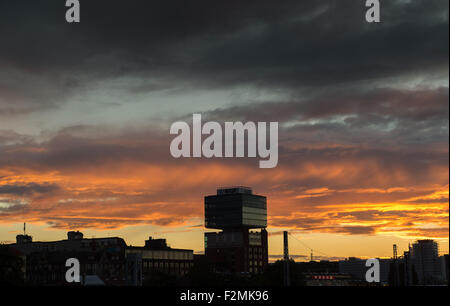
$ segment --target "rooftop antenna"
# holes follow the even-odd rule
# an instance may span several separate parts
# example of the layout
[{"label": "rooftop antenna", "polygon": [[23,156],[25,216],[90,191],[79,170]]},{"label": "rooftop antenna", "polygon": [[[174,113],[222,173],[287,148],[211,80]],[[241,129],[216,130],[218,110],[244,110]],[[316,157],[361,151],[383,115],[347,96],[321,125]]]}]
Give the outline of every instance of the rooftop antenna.
[{"label": "rooftop antenna", "polygon": [[24,221],[24,228],[23,226],[24,235],[26,235],[26,224]]}]

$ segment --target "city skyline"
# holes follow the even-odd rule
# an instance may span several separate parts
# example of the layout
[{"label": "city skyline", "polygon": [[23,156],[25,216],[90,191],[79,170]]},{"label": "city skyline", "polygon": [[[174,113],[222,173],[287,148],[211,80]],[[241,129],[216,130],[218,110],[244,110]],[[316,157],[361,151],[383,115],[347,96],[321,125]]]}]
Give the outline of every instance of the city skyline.
[{"label": "city skyline", "polygon": [[[405,252],[411,251],[412,247],[419,242],[433,241],[437,246],[437,252],[438,256],[448,255],[448,252],[442,249],[438,241],[434,241],[433,239],[419,239],[409,242],[407,247],[403,249],[399,249],[397,244],[392,244],[391,253],[389,256],[369,256],[365,257],[347,256],[342,257],[328,256],[319,250],[315,250],[316,254],[314,255],[313,249],[309,246],[305,244],[289,232],[286,231],[288,235],[289,247],[293,244],[296,246],[295,242],[300,242],[305,250],[309,251],[310,255],[300,254],[302,255],[289,253],[289,258],[292,260],[301,262],[324,261],[336,261],[352,259],[366,259],[370,258],[389,259],[401,258]],[[81,232],[72,230],[64,233],[64,237],[59,237],[59,239],[45,240],[34,239],[32,233],[27,232],[25,223],[24,222],[23,233],[17,234],[14,241],[2,241],[1,243],[5,245],[13,245],[24,239],[39,243],[51,243],[61,241],[69,240],[72,238],[68,238],[70,234],[81,234],[82,239],[99,239],[118,238],[123,239],[126,244],[131,247],[143,247],[147,242],[145,244],[141,241],[137,244],[131,244],[122,237],[113,235],[101,236],[88,236]],[[283,260],[284,254],[269,254],[269,262],[272,263],[279,260]],[[160,240],[164,240],[166,245],[170,248],[175,247],[166,241],[168,240],[162,236],[148,236],[144,238]],[[200,251],[191,250],[197,255],[205,255],[204,248]],[[205,228],[203,233],[213,233],[215,232]]]},{"label": "city skyline", "polygon": [[[351,258],[392,258],[392,245],[386,246],[383,246],[389,250],[389,252],[383,252],[388,255],[375,256],[373,255],[358,256],[350,250],[350,255],[340,256],[336,256],[330,255],[317,248],[306,244],[310,241],[300,241],[299,237],[294,230],[293,232],[289,232],[290,240],[290,245],[294,251],[300,249],[304,252],[302,254],[290,253],[290,258],[297,261],[305,261],[316,260],[314,261],[327,260],[333,261]],[[125,242],[130,245],[138,246],[142,245],[142,240],[138,242],[135,235],[133,235],[131,240],[138,243],[129,243],[126,238],[119,235],[111,234],[111,231],[105,231],[96,232],[99,236],[94,235],[90,236],[86,235],[85,238],[94,238],[115,237],[124,238]],[[280,245],[272,246],[270,236],[281,236],[283,232],[274,232],[270,233],[269,231],[269,263],[283,258],[282,253],[278,254],[270,253],[270,249],[279,249]],[[408,240],[404,241],[398,239],[394,241],[397,248],[399,244],[398,241],[400,241],[400,248],[398,248],[398,254],[408,251],[411,245],[421,239],[431,239],[429,238],[420,237],[415,240],[410,241]],[[53,239],[42,240],[38,237],[34,237],[34,241],[52,241],[65,240],[66,238],[67,232],[63,230],[62,236],[61,238],[61,233]],[[28,223],[28,232],[27,230],[26,223],[23,223],[23,232],[17,231],[10,231],[11,234],[15,233],[19,235],[22,233],[33,237],[33,232],[30,232],[30,227]],[[162,238],[166,239],[168,232],[154,232],[150,233],[150,237],[157,238]],[[438,238],[438,251],[439,255],[448,254],[448,247],[445,245],[442,247]],[[193,248],[195,254],[204,254],[204,249],[203,240],[201,240],[202,245],[199,249]],[[189,240],[182,244],[184,248],[192,248],[188,244],[194,242],[194,245],[197,245],[199,241],[193,241]],[[203,232],[214,232],[213,230],[203,227],[200,231],[203,238]],[[1,243],[9,244],[15,242],[15,240],[9,241],[1,241]],[[145,238],[149,236],[142,232],[139,237],[143,234]],[[173,235],[179,235],[177,231],[173,231]],[[119,231],[113,231],[113,233],[120,233],[120,229]]]},{"label": "city skyline", "polygon": [[[118,236],[137,246],[150,236],[167,238],[169,245],[203,251],[203,196],[214,194],[218,186],[244,185],[267,197],[269,253],[273,259],[283,254],[282,233],[285,229],[315,251],[316,258],[391,257],[393,244],[398,244],[399,254],[417,239],[433,239],[439,242],[442,253],[448,253],[449,238],[448,1],[439,0],[397,1],[383,2],[381,24],[366,23],[364,1],[282,1],[274,8],[272,1],[163,1],[121,1],[82,1],[80,24],[68,24],[64,18],[65,7],[61,1],[34,1],[30,3],[0,1],[0,210],[0,242],[13,242],[27,222],[27,232],[37,240],[63,240],[68,230],[80,230],[88,237]],[[205,121],[279,122],[279,150],[277,167],[270,169],[259,169],[257,160],[248,158],[212,159],[203,158],[175,159],[170,154],[170,125],[177,121],[190,121],[194,113],[201,114]],[[310,256],[308,248],[293,239],[290,254]]]}]

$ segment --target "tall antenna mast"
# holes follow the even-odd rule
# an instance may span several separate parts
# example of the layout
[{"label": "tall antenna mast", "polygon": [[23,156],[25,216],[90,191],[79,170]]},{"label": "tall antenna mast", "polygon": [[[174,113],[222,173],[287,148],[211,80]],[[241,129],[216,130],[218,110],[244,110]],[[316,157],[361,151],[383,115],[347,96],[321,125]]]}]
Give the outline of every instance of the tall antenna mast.
[{"label": "tall antenna mast", "polygon": [[24,235],[26,235],[26,224],[24,221],[24,228],[23,226]]},{"label": "tall antenna mast", "polygon": [[289,267],[290,263],[289,258],[288,237],[288,232],[286,231],[283,232],[284,244],[284,286],[290,286],[290,274]]}]

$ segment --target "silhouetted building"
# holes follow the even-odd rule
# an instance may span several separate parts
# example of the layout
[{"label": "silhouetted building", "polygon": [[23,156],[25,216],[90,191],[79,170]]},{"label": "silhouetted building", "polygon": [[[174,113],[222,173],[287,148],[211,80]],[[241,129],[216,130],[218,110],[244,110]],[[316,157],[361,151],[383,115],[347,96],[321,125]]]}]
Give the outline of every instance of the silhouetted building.
[{"label": "silhouetted building", "polygon": [[20,234],[16,236],[16,243],[18,244],[22,244],[31,243],[32,241],[32,237],[28,235],[24,234]]},{"label": "silhouetted building", "polygon": [[166,239],[154,239],[151,237],[150,236],[148,240],[145,240],[145,246],[146,248],[159,249],[169,249],[169,248],[167,244]]},{"label": "silhouetted building", "polygon": [[339,262],[337,261],[330,261],[322,260],[320,261],[298,262],[296,263],[301,271],[308,274],[321,273],[330,274],[328,273],[334,274],[339,273]]},{"label": "silhouetted building", "polygon": [[70,231],[66,234],[68,235],[68,240],[78,240],[83,239],[83,234],[81,232],[77,231]]},{"label": "silhouetted building", "polygon": [[[17,235],[17,243],[9,245],[26,255],[35,252],[53,252],[51,251],[68,252],[93,251],[102,250],[117,251],[125,248],[126,244],[122,238],[117,237],[95,238],[82,238],[83,234],[79,232],[68,232],[68,240],[48,241],[32,241],[30,236],[26,235]],[[25,239],[20,236],[27,236],[30,237]]]},{"label": "silhouetted building", "polygon": [[126,270],[125,272],[126,276],[127,284],[133,286],[142,286],[143,280],[143,276],[142,265],[143,267],[142,258],[142,254],[140,253],[128,253],[126,257]]},{"label": "silhouetted building", "polygon": [[[193,265],[194,259],[193,250],[185,249],[175,249],[168,246],[165,239],[153,239],[151,236],[145,243],[145,247],[137,247],[129,246],[126,250],[126,257],[132,259],[127,266],[133,274],[139,275],[139,271],[141,271],[143,281],[150,277],[152,273],[158,272],[175,276],[182,276],[189,272]],[[132,263],[136,264],[140,261],[141,267],[131,268]],[[133,280],[139,279],[139,276],[134,276],[129,278]]]},{"label": "silhouetted building", "polygon": [[87,276],[94,278],[98,278],[107,285],[141,285],[143,280],[151,274],[158,272],[176,275],[185,275],[193,265],[193,250],[171,249],[164,239],[151,239],[147,240],[144,247],[128,247],[123,239],[118,237],[96,238],[83,238],[83,233],[76,231],[72,231],[67,234],[68,240],[41,242],[32,242],[31,236],[23,235],[17,235],[17,243],[8,245],[9,248],[18,252],[26,259],[25,274],[26,283],[40,285],[66,285],[65,274],[68,269],[65,265],[67,259],[72,258],[78,259],[80,263],[80,275],[82,280]]},{"label": "silhouetted building", "polygon": [[419,240],[414,244],[410,250],[410,264],[412,265],[411,270],[413,270],[417,278],[417,284],[422,285],[434,284],[438,284],[443,282],[441,267],[441,263],[439,259],[438,252],[438,244],[433,240],[428,239],[424,240]]},{"label": "silhouetted building", "polygon": [[[366,279],[366,273],[369,268],[366,265],[366,260],[352,257],[348,258],[349,259],[339,261],[339,273],[345,274],[349,274],[357,279],[364,280]],[[393,259],[378,259],[380,266],[380,284],[389,284],[389,279],[390,267]]]},{"label": "silhouetted building", "polygon": [[447,283],[448,285],[449,277],[449,254],[447,254],[442,256],[441,255],[440,260],[441,268],[443,281]]},{"label": "silhouetted building", "polygon": [[[218,189],[216,195],[205,196],[205,228],[218,229],[223,230],[220,232],[215,232],[205,233],[205,254],[208,260],[213,265],[215,272],[225,272],[234,273],[238,272],[251,273],[261,273],[268,262],[267,221],[267,202],[266,197],[253,194],[251,189],[246,187],[238,186],[239,187],[222,188]],[[253,231],[250,229],[258,229]]]},{"label": "silhouetted building", "polygon": [[[79,260],[80,264],[80,276],[82,282],[88,276],[96,276],[102,280],[105,284],[112,285],[126,285],[125,274],[125,268],[124,263],[125,261],[124,252],[113,252],[103,249],[104,250],[86,251],[54,251],[32,252],[27,255],[27,263],[26,276],[28,284],[41,285],[69,285],[65,280],[65,275],[68,268],[65,265],[67,258],[75,258]],[[83,283],[72,283],[71,285],[80,285]]]},{"label": "silhouetted building", "polygon": [[67,268],[64,264],[68,258],[77,258],[80,263],[80,276],[91,275],[96,275],[102,279],[106,284],[115,285],[125,284],[124,269],[126,242],[121,238],[116,237],[100,238],[83,238],[83,233],[72,231],[67,233],[68,240],[64,240],[43,242],[39,241],[33,242],[30,236],[26,235],[17,235],[17,243],[9,245],[10,248],[18,251],[26,257],[25,279],[29,284],[50,285],[60,285],[67,284],[65,280],[65,275]]}]

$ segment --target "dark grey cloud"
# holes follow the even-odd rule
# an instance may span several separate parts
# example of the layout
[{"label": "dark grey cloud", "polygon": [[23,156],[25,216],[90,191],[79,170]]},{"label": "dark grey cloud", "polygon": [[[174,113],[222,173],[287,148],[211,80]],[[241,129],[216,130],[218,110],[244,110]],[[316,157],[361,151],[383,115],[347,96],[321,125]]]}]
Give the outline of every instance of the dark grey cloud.
[{"label": "dark grey cloud", "polygon": [[22,145],[29,142],[32,142],[32,137],[24,135],[22,135],[12,130],[8,129],[9,130],[4,130],[0,129],[0,148],[4,145],[8,145],[20,143]]},{"label": "dark grey cloud", "polygon": [[428,199],[420,199],[406,201],[409,203],[420,204],[425,204],[442,203],[449,202],[449,197],[440,197],[442,198]]},{"label": "dark grey cloud", "polygon": [[8,195],[21,196],[37,194],[48,193],[53,192],[59,189],[59,186],[54,184],[45,184],[31,183],[23,185],[12,184],[14,185],[0,185],[0,195]]},{"label": "dark grey cloud", "polygon": [[[167,131],[156,132],[152,129],[142,130],[138,132],[123,131],[115,136],[100,133],[96,136],[93,129],[83,127],[69,129],[65,129],[55,135],[45,142],[34,142],[14,143],[3,147],[2,155],[0,155],[0,168],[27,166],[36,169],[81,169],[103,164],[112,164],[120,162],[132,162],[152,164],[179,165],[194,165],[200,163],[207,165],[218,161],[214,159],[173,159],[169,153],[170,138]],[[319,165],[330,162],[340,163],[345,162],[376,163],[376,167],[383,168],[389,173],[389,169],[401,169],[411,175],[411,180],[421,181],[431,177],[433,166],[448,166],[448,152],[439,149],[423,148],[423,144],[388,146],[378,146],[372,142],[360,144],[356,143],[350,146],[333,146],[332,137],[324,137],[314,140],[318,133],[313,133],[311,129],[304,131],[298,126],[296,131],[283,132],[280,147],[279,167],[299,164],[306,162]],[[230,165],[250,165],[257,160],[242,158],[223,161]],[[302,135],[312,134],[310,138],[312,142],[307,142],[307,138],[302,139]],[[305,186],[314,185],[314,181],[303,182]],[[302,146],[292,147],[291,143]],[[334,141],[343,141],[343,137]],[[349,134],[349,139],[356,136]],[[330,133],[325,129],[323,134]],[[93,134],[88,136],[82,133]],[[366,181],[371,181],[369,176]]]},{"label": "dark grey cloud", "polygon": [[[283,1],[263,0],[153,0],[81,0],[81,24],[69,24],[64,21],[65,9],[64,0],[0,0],[0,157],[1,187],[4,218],[22,215],[29,207],[16,199],[29,198],[35,211],[52,226],[62,228],[93,225],[113,228],[121,224],[145,223],[140,206],[153,202],[146,210],[168,213],[154,220],[155,224],[166,225],[183,222],[188,216],[201,216],[198,201],[203,195],[213,191],[221,176],[184,188],[175,184],[165,187],[162,193],[154,194],[152,189],[136,190],[119,201],[106,204],[97,199],[120,197],[116,188],[85,188],[80,194],[64,185],[18,182],[16,177],[24,175],[58,173],[65,183],[75,182],[78,173],[94,173],[100,167],[115,170],[117,166],[155,165],[169,169],[199,169],[194,166],[254,166],[258,173],[257,159],[173,159],[169,152],[169,125],[111,128],[121,116],[141,109],[123,109],[121,114],[103,113],[106,97],[116,98],[126,96],[123,105],[146,93],[175,89],[180,95],[196,90],[210,91],[211,102],[209,111],[198,109],[206,120],[229,121],[245,120],[281,122],[279,165],[262,180],[236,176],[233,180],[251,180],[259,191],[294,196],[292,206],[274,213],[273,226],[294,227],[301,231],[339,232],[346,234],[374,234],[378,228],[371,226],[334,226],[314,217],[275,218],[295,212],[314,212],[323,205],[345,205],[355,203],[388,203],[426,195],[421,186],[448,186],[448,177],[442,174],[448,167],[448,0],[382,1],[382,24],[366,24],[364,0]],[[346,218],[367,221],[405,217],[418,221],[420,216],[404,215],[401,211],[390,214],[371,210],[352,214],[330,215],[330,219]],[[265,91],[257,102],[244,95],[225,105],[215,101],[214,90],[231,91],[236,88],[249,92],[255,88]],[[24,135],[2,121],[20,115],[29,118],[34,131]],[[344,192],[353,188],[389,188],[394,186],[420,190],[385,194]],[[305,189],[325,187],[341,191],[329,196],[296,199]],[[34,113],[58,109],[69,102],[77,104],[60,117],[33,118]],[[76,209],[83,210],[91,206],[103,217],[80,218],[69,214]],[[91,119],[75,118],[76,125],[65,127],[63,122],[76,108]],[[180,207],[178,195],[184,193],[197,201]],[[54,120],[57,127],[50,131],[40,131],[46,120]],[[111,86],[118,91],[108,92],[107,80],[126,79]],[[109,117],[110,126],[101,126],[94,118]],[[98,89],[87,101],[73,95],[88,93]],[[172,120],[178,114],[162,114],[161,118]],[[191,114],[187,110],[182,119],[191,120]],[[427,199],[410,202],[427,205]],[[131,221],[123,221],[123,215],[134,217]],[[126,210],[130,203],[137,206],[135,210]],[[156,104],[152,111],[158,114],[159,108]],[[99,113],[90,118],[93,109]]]},{"label": "dark grey cloud", "polygon": [[411,217],[420,215],[420,213],[413,211],[397,211],[393,210],[391,211],[369,210],[364,211],[342,212],[336,214],[335,217],[342,218],[341,217],[354,219],[358,221],[375,221],[381,217],[386,218],[391,218],[395,220],[396,218]]},{"label": "dark grey cloud", "polygon": [[[367,24],[364,19],[365,10],[364,1],[276,1],[209,1],[205,0],[189,1],[148,1],[138,0],[126,1],[81,1],[81,24],[67,24],[64,19],[64,1],[18,1],[2,0],[0,6],[0,63],[5,69],[0,74],[0,87],[6,94],[0,100],[0,111],[4,114],[16,114],[57,107],[74,91],[104,79],[125,76],[137,76],[144,82],[136,88],[141,91],[170,87],[180,83],[194,88],[228,88],[234,86],[254,85],[274,89],[295,90],[299,87],[312,87],[320,91],[325,86],[344,86],[350,83],[407,75],[412,76],[439,72],[441,76],[448,70],[448,0],[384,1],[382,5],[382,24]],[[154,84],[154,79],[158,80],[163,84]]]},{"label": "dark grey cloud", "polygon": [[346,234],[361,235],[374,234],[376,230],[376,226],[326,226],[331,221],[322,219],[310,217],[311,218],[291,218],[289,219],[279,218],[271,220],[271,225],[281,227],[293,227],[299,231],[317,231],[339,233]]},{"label": "dark grey cloud", "polygon": [[[284,145],[295,144],[302,144],[306,145],[324,143],[338,143],[342,145],[360,145],[383,151],[387,147],[403,148],[407,150],[413,149],[415,145],[424,145],[439,144],[443,149],[448,141],[448,132],[449,99],[447,86],[438,88],[409,90],[403,89],[379,88],[349,92],[342,90],[325,91],[313,97],[300,98],[289,101],[272,101],[218,108],[202,114],[205,121],[210,120],[220,121],[273,121],[290,124],[281,129],[280,136]],[[191,121],[188,115],[181,119]]]},{"label": "dark grey cloud", "polygon": [[365,120],[375,117],[384,117],[390,120],[394,118],[409,119],[416,121],[433,120],[441,120],[447,118],[449,105],[448,101],[449,93],[447,86],[433,89],[422,89],[410,90],[386,88],[377,88],[366,91],[362,90],[350,92],[344,91],[335,91],[329,92],[325,90],[320,94],[312,98],[302,98],[292,101],[276,101],[216,109],[205,114],[213,119],[232,120],[236,118],[240,120],[267,121],[280,121],[320,119],[326,119],[333,116],[347,116],[352,115]]}]

